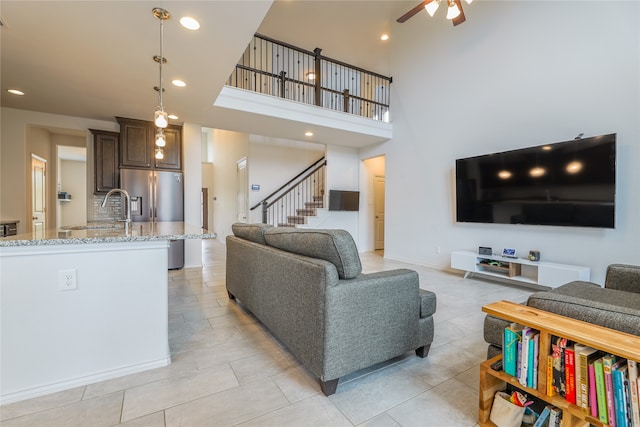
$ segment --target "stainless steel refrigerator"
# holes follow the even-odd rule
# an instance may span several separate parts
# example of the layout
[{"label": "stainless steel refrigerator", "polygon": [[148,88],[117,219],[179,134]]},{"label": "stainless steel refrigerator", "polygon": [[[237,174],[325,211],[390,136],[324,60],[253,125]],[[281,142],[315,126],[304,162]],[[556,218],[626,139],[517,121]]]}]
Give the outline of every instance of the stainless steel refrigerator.
[{"label": "stainless steel refrigerator", "polygon": [[[184,221],[184,203],[183,172],[157,171],[134,169],[120,169],[120,187],[128,192],[131,198],[131,216],[132,222],[155,222]],[[171,240],[169,250],[169,269],[179,269],[184,267],[184,240]]]}]

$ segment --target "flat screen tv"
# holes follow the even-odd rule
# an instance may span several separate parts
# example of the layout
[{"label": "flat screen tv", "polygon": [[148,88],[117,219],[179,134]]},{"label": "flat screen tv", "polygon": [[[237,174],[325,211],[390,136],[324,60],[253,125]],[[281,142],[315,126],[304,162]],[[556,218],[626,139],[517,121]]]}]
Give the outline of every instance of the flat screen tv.
[{"label": "flat screen tv", "polygon": [[522,224],[606,228],[614,228],[616,181],[616,134],[603,135],[484,155],[456,160],[456,222],[511,224]]},{"label": "flat screen tv", "polygon": [[330,190],[329,193],[329,211],[359,211],[359,191],[354,191]]}]

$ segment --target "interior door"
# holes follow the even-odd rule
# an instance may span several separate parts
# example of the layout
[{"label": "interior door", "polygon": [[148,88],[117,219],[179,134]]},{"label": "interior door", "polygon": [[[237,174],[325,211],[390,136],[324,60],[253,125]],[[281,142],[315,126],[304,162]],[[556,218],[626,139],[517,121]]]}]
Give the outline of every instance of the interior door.
[{"label": "interior door", "polygon": [[32,207],[32,230],[35,236],[42,236],[46,228],[46,160],[32,154]]},{"label": "interior door", "polygon": [[246,163],[246,157],[237,162],[237,222],[247,222],[248,198],[248,181]]},{"label": "interior door", "polygon": [[377,175],[374,178],[374,213],[375,217],[374,224],[374,250],[384,250],[384,237],[385,193],[385,177]]}]

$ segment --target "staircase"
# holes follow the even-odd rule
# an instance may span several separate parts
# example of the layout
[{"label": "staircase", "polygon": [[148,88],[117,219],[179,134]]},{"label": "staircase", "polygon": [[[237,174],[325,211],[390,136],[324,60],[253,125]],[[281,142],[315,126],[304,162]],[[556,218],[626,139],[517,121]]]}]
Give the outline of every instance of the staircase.
[{"label": "staircase", "polygon": [[[324,195],[319,196],[312,196],[313,201],[308,202],[304,202],[304,208],[297,208],[295,213],[297,214],[292,216],[287,216],[287,223],[278,223],[278,227],[295,227],[299,225],[307,225],[309,217],[314,217],[318,215],[318,209],[324,207]],[[324,194],[324,190],[321,190],[323,194]]]},{"label": "staircase", "polygon": [[323,157],[316,161],[268,196],[252,207],[251,211],[261,207],[263,223],[279,227],[303,227],[308,224],[309,219],[318,216],[319,211],[324,211],[325,189],[325,182],[326,158]]}]

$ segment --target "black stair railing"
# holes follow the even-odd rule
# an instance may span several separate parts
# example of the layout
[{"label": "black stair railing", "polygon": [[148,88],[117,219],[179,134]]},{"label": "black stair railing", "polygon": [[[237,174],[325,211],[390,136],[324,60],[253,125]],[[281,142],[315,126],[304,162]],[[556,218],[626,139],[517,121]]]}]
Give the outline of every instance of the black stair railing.
[{"label": "black stair railing", "polygon": [[306,216],[315,215],[316,209],[324,207],[325,181],[327,160],[323,156],[262,200],[250,208],[251,211],[261,208],[261,219],[262,223],[278,226],[293,226],[306,223]]},{"label": "black stair railing", "polygon": [[392,78],[369,71],[323,56],[320,48],[309,51],[256,33],[228,79],[226,85],[349,113],[389,123],[390,87]]}]

